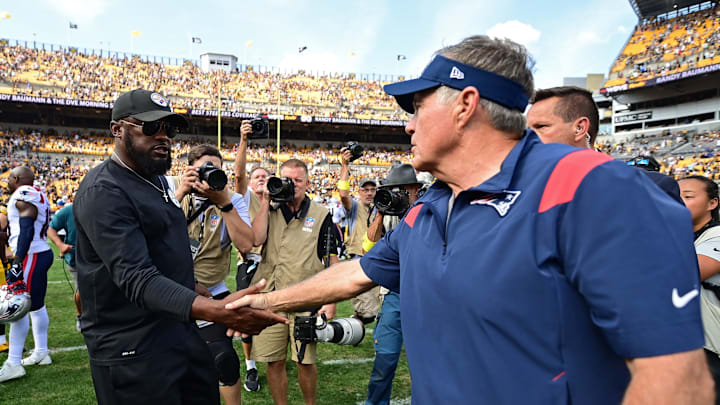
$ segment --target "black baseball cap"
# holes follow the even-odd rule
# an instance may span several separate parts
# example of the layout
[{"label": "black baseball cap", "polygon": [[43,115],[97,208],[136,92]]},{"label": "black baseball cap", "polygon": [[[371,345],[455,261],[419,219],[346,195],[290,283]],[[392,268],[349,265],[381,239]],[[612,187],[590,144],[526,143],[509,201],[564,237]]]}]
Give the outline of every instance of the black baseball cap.
[{"label": "black baseball cap", "polygon": [[137,89],[121,94],[115,101],[112,111],[112,120],[114,121],[129,117],[145,122],[155,121],[167,118],[174,125],[178,127],[188,127],[188,120],[183,116],[173,112],[167,99],[159,93],[141,89]]}]

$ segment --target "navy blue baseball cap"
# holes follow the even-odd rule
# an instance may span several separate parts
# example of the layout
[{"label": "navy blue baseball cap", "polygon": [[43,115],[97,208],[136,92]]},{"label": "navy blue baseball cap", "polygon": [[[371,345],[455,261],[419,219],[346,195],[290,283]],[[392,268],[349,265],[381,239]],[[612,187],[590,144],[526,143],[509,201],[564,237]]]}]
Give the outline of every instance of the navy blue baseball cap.
[{"label": "navy blue baseball cap", "polygon": [[499,74],[465,64],[437,54],[424,70],[419,78],[395,83],[384,86],[384,91],[388,94],[394,96],[401,108],[409,113],[414,113],[413,98],[415,93],[444,85],[456,89],[461,90],[469,86],[475,87],[482,98],[492,101],[513,110],[524,112],[530,98],[520,84]]}]

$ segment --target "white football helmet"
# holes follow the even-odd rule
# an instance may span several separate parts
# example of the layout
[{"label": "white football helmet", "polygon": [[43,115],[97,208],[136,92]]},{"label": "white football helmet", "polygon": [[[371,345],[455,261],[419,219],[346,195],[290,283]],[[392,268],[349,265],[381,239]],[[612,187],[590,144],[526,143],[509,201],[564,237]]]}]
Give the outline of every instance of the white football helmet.
[{"label": "white football helmet", "polygon": [[30,295],[26,290],[19,293],[15,293],[5,284],[0,287],[0,323],[7,323],[15,321],[21,318],[29,312],[31,307],[31,299]]}]

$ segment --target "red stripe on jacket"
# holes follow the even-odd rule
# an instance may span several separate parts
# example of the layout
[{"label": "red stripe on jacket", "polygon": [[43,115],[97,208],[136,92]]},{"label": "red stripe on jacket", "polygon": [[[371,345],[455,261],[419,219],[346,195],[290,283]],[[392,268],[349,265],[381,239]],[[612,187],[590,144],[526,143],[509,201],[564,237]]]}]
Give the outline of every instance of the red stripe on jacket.
[{"label": "red stripe on jacket", "polygon": [[554,207],[572,201],[579,186],[587,174],[596,167],[606,162],[613,160],[610,156],[588,149],[573,152],[563,157],[556,165],[547,182],[539,205],[538,212],[542,213],[549,210]]}]

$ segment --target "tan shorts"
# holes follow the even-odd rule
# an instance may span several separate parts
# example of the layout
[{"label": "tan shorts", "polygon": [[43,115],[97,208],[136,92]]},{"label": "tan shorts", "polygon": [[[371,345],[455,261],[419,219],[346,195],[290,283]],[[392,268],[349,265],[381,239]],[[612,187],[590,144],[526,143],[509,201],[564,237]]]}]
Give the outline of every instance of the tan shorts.
[{"label": "tan shorts", "polygon": [[[272,362],[287,359],[287,348],[289,343],[291,350],[291,357],[293,361],[298,362],[297,351],[300,347],[300,343],[296,343],[293,337],[295,315],[308,316],[310,312],[291,313],[277,312],[278,315],[283,316],[290,320],[290,325],[280,324],[276,324],[265,329],[257,336],[253,337],[253,344],[251,354],[251,359],[262,362]],[[301,364],[315,364],[317,359],[316,347],[316,343],[306,345],[305,354],[304,358]]]},{"label": "tan shorts", "polygon": [[368,291],[359,295],[356,297],[352,298],[351,302],[354,310],[360,316],[364,318],[369,318],[377,316],[381,306],[380,291],[380,287],[376,286]]}]

